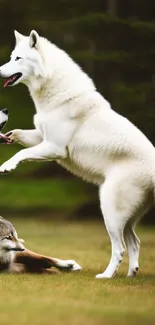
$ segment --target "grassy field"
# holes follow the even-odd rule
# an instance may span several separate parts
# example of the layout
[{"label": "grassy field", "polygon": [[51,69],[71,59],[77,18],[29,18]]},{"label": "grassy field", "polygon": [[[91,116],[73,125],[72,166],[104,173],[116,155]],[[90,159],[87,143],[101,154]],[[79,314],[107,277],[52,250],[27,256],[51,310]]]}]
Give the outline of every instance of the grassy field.
[{"label": "grassy field", "polygon": [[[58,177],[48,177],[44,178],[40,177],[41,178],[32,176],[38,169],[43,167],[43,165],[45,169],[48,163],[28,162],[18,166],[18,167],[14,172],[0,176],[1,179],[0,184],[0,191],[1,195],[0,202],[0,213],[4,214],[15,211],[15,213],[25,210],[26,213],[32,211],[36,210],[45,211],[55,209],[66,214],[71,213],[78,207],[82,205],[82,204],[91,200],[91,195],[89,190],[88,194],[84,182],[76,177],[72,178],[64,178],[60,176]],[[21,150],[22,147],[18,145],[12,145],[8,146],[4,145],[0,145],[0,165],[5,161],[15,154],[17,151]],[[53,167],[53,165],[51,161],[51,171]]]},{"label": "grassy field", "polygon": [[28,248],[35,250],[38,252],[64,259],[75,259],[84,269],[77,273],[64,273],[53,275],[0,275],[0,290],[1,294],[0,305],[0,324],[19,324],[23,325],[28,324],[38,325],[53,324],[57,325],[62,324],[76,325],[93,324],[99,325],[102,324],[110,325],[115,324],[155,324],[155,276],[154,237],[155,229],[149,229],[139,228],[138,233],[141,239],[142,243],[140,263],[141,268],[137,277],[133,279],[129,279],[125,277],[127,272],[127,257],[126,255],[120,269],[119,275],[111,280],[95,280],[95,274],[102,271],[108,263],[110,256],[110,243],[106,232],[102,223],[61,223],[49,221],[45,222],[36,219],[32,220],[12,220],[17,228],[21,237],[25,238]]}]

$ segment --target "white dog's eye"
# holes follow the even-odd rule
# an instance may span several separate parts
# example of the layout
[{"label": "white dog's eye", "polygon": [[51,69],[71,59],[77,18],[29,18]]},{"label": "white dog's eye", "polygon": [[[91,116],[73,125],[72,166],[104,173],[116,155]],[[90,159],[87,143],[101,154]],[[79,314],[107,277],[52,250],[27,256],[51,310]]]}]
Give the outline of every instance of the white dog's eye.
[{"label": "white dog's eye", "polygon": [[17,56],[15,59],[15,61],[22,59],[22,58]]}]

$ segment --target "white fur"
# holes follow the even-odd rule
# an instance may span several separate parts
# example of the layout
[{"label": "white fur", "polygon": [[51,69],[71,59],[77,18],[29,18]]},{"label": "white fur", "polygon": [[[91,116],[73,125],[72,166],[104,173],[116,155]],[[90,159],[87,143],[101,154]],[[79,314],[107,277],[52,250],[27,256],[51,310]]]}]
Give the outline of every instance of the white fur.
[{"label": "white fur", "polygon": [[[1,173],[15,169],[20,162],[30,160],[55,160],[73,173],[92,183],[97,184],[100,188],[100,203],[107,230],[110,236],[112,248],[112,254],[110,262],[105,271],[97,276],[97,278],[110,278],[115,275],[122,260],[126,244],[129,256],[129,276],[135,275],[138,269],[139,247],[140,243],[134,231],[135,225],[142,216],[154,203],[155,171],[155,149],[148,139],[127,119],[113,111],[110,105],[97,91],[92,81],[68,55],[46,39],[40,36],[33,30],[28,38],[16,32],[16,46],[11,56],[11,60],[0,68],[1,77],[7,77],[20,71],[23,75],[15,83],[23,82],[28,88],[36,108],[34,119],[35,130],[13,130],[11,138],[29,148],[23,149],[0,167]],[[22,59],[14,61],[18,56]]]},{"label": "white fur", "polygon": [[22,245],[22,240],[18,239],[17,234],[15,231],[13,237],[11,234],[12,239],[7,239],[7,235],[6,238],[3,234],[3,236],[0,236],[0,264],[4,264],[8,263],[10,267],[15,257],[15,251],[20,251],[25,249],[23,243]]},{"label": "white fur", "polygon": [[8,121],[8,115],[7,115],[2,111],[4,110],[0,110],[0,125]]},{"label": "white fur", "polygon": [[11,251],[9,250],[7,251],[2,248],[1,247],[0,245],[0,262],[6,264],[8,263],[10,266],[13,261],[15,256],[15,251]]},{"label": "white fur", "polygon": [[55,263],[55,265],[54,266],[60,270],[75,271],[79,271],[83,268],[75,261],[73,260],[62,260],[57,258],[53,258],[53,260]]}]

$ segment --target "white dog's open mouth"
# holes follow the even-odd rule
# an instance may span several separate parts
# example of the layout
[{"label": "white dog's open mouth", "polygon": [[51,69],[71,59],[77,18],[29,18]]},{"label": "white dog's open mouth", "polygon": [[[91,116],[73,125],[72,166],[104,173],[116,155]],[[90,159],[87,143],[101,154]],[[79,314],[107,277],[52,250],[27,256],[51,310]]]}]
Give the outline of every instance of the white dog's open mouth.
[{"label": "white dog's open mouth", "polygon": [[6,79],[4,83],[4,87],[11,86],[22,76],[22,73],[20,72],[17,73],[12,75]]}]

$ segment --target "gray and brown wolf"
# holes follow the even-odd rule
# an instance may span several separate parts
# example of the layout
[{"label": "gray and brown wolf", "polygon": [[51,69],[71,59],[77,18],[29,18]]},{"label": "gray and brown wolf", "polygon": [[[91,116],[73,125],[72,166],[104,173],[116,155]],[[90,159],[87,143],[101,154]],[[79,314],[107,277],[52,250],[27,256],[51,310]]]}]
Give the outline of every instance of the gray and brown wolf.
[{"label": "gray and brown wolf", "polygon": [[32,273],[52,273],[53,270],[51,268],[55,268],[62,271],[76,271],[82,269],[75,261],[71,260],[63,260],[38,254],[25,248],[23,244],[24,240],[19,238],[16,230],[12,223],[7,220],[0,217],[0,272],[23,273],[23,272]]}]

